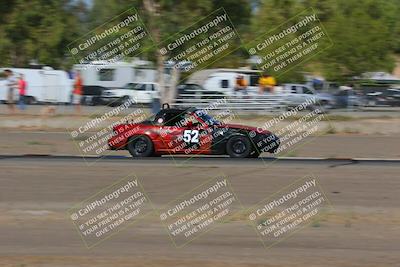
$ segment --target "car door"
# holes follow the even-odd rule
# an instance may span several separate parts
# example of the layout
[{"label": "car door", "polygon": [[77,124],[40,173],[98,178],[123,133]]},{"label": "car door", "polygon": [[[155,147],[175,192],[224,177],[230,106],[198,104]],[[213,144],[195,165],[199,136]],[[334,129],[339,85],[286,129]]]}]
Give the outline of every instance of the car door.
[{"label": "car door", "polygon": [[206,123],[198,116],[194,113],[189,114],[190,118],[190,123],[185,126],[183,133],[183,142],[186,143],[186,147],[185,154],[210,154],[213,139],[212,137],[214,129]]},{"label": "car door", "polygon": [[302,99],[300,93],[298,86],[294,85],[290,85],[289,88],[289,96],[288,94],[289,103],[293,105],[297,105],[297,104],[301,103]]},{"label": "car door", "polygon": [[209,130],[208,126],[191,113],[183,112],[180,114],[174,114],[170,113],[166,114],[164,125],[162,130],[165,149],[172,154],[187,154],[208,153],[210,150],[211,141],[209,137]]},{"label": "car door", "polygon": [[155,90],[154,85],[152,84],[146,84],[146,85],[143,97],[143,103],[145,103],[147,104],[152,102],[153,97]]},{"label": "car door", "polygon": [[132,89],[132,95],[138,103],[146,103],[146,84],[136,84]]},{"label": "car door", "polygon": [[177,111],[165,110],[160,116],[156,118],[155,122],[159,127],[159,135],[161,142],[160,151],[167,152],[173,154],[180,153],[185,147],[183,143],[183,135],[186,128],[181,122],[182,118],[182,111]]},{"label": "car door", "polygon": [[305,86],[301,86],[302,95],[301,93],[302,99],[302,103],[303,103],[312,98],[315,96],[313,91],[309,88]]}]

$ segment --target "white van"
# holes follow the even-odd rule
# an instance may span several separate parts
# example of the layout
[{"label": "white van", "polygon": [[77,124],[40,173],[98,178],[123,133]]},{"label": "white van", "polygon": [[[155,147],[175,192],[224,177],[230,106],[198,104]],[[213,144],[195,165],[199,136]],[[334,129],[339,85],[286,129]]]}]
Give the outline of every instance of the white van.
[{"label": "white van", "polygon": [[[44,67],[41,69],[11,68],[0,68],[1,72],[7,69],[11,70],[17,80],[19,76],[22,73],[27,83],[26,93],[27,103],[39,103],[43,102],[56,103],[69,103],[73,85],[73,81],[69,77],[67,72],[59,70],[55,70],[50,67]],[[0,101],[5,102],[7,99],[7,95],[8,89],[4,78],[0,82]],[[14,99],[17,100],[18,96],[18,90],[14,90]]]}]

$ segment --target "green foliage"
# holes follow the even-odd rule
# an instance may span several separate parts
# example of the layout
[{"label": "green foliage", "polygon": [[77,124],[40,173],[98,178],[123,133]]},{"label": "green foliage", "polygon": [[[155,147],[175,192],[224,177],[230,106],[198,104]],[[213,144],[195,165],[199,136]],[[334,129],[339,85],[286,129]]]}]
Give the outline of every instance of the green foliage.
[{"label": "green foliage", "polygon": [[[317,73],[333,80],[341,80],[368,71],[391,71],[395,65],[393,55],[400,52],[400,0],[243,0],[193,0],[189,1],[167,0],[154,0],[158,5],[159,15],[151,18],[144,8],[144,0],[94,0],[90,10],[83,0],[11,0],[0,2],[0,66],[24,66],[31,60],[36,60],[40,63],[59,68],[69,68],[73,63],[67,51],[67,45],[81,36],[115,17],[129,8],[136,7],[148,28],[159,30],[161,41],[180,31],[219,8],[223,6],[239,33],[244,44],[278,26],[305,9],[312,7],[316,10],[323,25],[333,41],[333,46],[310,60],[295,67],[280,77],[279,82],[286,81],[301,80],[303,71]],[[237,67],[245,65],[248,55],[246,49],[240,49],[229,56],[214,63],[211,67]],[[154,61],[157,45],[149,41],[147,45],[150,49],[141,56]]]},{"label": "green foliage", "polygon": [[400,21],[398,17],[400,9],[400,0],[307,0],[303,1],[289,0],[264,0],[252,20],[252,32],[262,34],[284,22],[296,14],[310,7],[317,11],[318,17],[333,41],[334,45],[304,64],[296,67],[294,71],[285,74],[284,79],[295,79],[295,72],[311,71],[322,75],[329,79],[340,81],[367,71],[392,71],[394,64],[393,54],[400,51]]},{"label": "green foliage", "polygon": [[334,46],[321,56],[318,60],[324,62],[323,67],[323,72],[327,78],[339,80],[348,77],[361,74],[366,71],[377,71],[381,70],[390,71],[394,68],[394,60],[392,56],[395,46],[392,34],[392,29],[395,25],[390,25],[387,20],[390,20],[390,14],[381,11],[391,2],[385,2],[366,0],[359,1],[349,0],[340,0],[335,15],[324,23],[327,31],[334,42]]},{"label": "green foliage", "polygon": [[65,61],[65,50],[67,44],[80,35],[80,29],[77,15],[69,10],[70,5],[70,1],[44,0],[16,0],[11,2],[8,6],[0,6],[0,10],[3,21],[0,28],[0,63],[5,65],[20,66],[24,66],[31,60],[37,60],[38,62],[57,67],[62,66]]}]

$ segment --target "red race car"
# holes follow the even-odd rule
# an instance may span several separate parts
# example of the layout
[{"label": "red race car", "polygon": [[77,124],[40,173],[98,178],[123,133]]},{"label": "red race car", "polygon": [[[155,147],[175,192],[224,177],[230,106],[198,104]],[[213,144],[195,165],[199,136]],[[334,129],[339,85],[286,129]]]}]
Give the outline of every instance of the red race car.
[{"label": "red race car", "polygon": [[154,116],[140,123],[125,123],[114,126],[114,135],[108,140],[108,144],[111,150],[128,150],[133,157],[143,157],[180,154],[227,155],[236,158],[256,158],[263,152],[275,153],[279,146],[280,142],[278,137],[269,131],[257,131],[258,128],[232,124],[227,124],[220,122],[211,116],[207,112],[195,108],[181,109],[170,108],[169,105],[164,104],[163,109]]}]

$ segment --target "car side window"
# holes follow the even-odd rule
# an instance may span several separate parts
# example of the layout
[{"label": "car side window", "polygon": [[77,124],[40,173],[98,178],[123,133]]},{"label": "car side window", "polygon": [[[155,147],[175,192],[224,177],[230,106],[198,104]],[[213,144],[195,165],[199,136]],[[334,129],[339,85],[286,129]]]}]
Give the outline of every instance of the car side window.
[{"label": "car side window", "polygon": [[129,83],[127,84],[122,88],[132,90],[136,87],[137,84],[133,83]]},{"label": "car side window", "polygon": [[291,86],[291,93],[293,94],[297,94],[297,87],[295,86]]},{"label": "car side window", "polygon": [[154,123],[158,125],[169,126],[177,126],[177,121],[178,123],[181,118],[180,117],[180,113],[174,112],[162,112],[157,114],[154,120]]},{"label": "car side window", "polygon": [[98,71],[99,80],[102,81],[114,81],[115,71],[114,69],[100,69],[99,73]]},{"label": "car side window", "polygon": [[193,85],[193,89],[196,90],[202,90],[202,88],[198,85]]},{"label": "car side window", "polygon": [[164,122],[163,122],[165,126],[174,126],[181,127],[184,120],[184,116],[183,112],[166,112],[164,118]]},{"label": "car side window", "polygon": [[197,86],[195,85],[190,85],[189,88],[191,91],[198,90]]},{"label": "car side window", "polygon": [[229,80],[223,79],[225,80],[221,80],[221,88],[229,88]]},{"label": "car side window", "polygon": [[297,90],[298,95],[299,94],[303,94],[304,92],[303,87],[301,86],[296,86]]},{"label": "car side window", "polygon": [[139,84],[133,88],[134,90],[139,91],[145,91],[146,89],[146,84]]},{"label": "car side window", "polygon": [[303,89],[303,93],[306,94],[313,94],[313,93],[310,89],[306,87],[302,87]]}]

